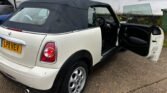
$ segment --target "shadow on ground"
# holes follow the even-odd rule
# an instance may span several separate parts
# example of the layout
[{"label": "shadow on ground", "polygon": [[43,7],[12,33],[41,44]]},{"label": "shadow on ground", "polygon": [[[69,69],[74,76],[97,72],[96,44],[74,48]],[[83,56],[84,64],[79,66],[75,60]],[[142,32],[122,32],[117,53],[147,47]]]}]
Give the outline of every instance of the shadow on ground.
[{"label": "shadow on ground", "polygon": [[167,88],[161,87],[161,85],[159,85],[159,87],[148,87],[151,86],[155,84],[160,83],[163,81],[166,83],[162,83],[166,86],[167,86],[167,82],[165,82],[167,78],[167,49],[163,49],[163,52],[160,59],[158,63],[152,63],[149,61],[133,53],[128,51],[124,53],[121,53],[115,56],[115,58],[113,58],[112,57],[111,62],[107,62],[106,64],[101,66],[94,70],[90,77],[88,81],[88,84],[84,93],[162,93],[166,93],[167,89]]}]

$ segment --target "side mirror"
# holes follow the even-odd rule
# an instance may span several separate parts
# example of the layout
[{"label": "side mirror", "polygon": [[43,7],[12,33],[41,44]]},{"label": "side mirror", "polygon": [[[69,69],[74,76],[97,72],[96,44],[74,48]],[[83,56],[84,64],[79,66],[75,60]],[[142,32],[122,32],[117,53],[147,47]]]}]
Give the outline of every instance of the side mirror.
[{"label": "side mirror", "polygon": [[161,35],[161,30],[159,26],[157,26],[153,25],[152,27],[151,25],[151,31],[153,35]]}]

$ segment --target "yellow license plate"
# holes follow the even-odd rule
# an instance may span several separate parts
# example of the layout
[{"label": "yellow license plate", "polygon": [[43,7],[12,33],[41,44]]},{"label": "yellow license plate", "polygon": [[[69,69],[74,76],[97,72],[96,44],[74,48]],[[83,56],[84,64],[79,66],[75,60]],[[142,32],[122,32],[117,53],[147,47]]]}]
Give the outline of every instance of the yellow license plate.
[{"label": "yellow license plate", "polygon": [[16,53],[21,54],[22,52],[22,45],[11,42],[4,39],[2,39],[2,48],[9,50]]}]

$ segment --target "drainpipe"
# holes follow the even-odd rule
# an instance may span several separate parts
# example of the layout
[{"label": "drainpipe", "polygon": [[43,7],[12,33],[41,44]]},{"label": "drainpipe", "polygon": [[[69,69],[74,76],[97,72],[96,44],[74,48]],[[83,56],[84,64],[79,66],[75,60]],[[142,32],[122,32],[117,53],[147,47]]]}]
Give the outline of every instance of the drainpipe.
[{"label": "drainpipe", "polygon": [[14,7],[16,11],[17,7],[16,0],[12,0],[14,1]]}]

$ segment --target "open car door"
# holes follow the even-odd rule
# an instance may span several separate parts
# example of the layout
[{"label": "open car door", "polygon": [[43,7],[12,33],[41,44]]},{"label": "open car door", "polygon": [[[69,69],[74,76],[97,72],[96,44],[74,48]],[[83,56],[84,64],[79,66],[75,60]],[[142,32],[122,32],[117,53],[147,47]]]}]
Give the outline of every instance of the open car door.
[{"label": "open car door", "polygon": [[163,30],[159,27],[155,26],[145,26],[139,25],[125,24],[121,24],[121,26],[119,34],[119,46],[121,46],[132,51],[133,52],[145,57],[152,61],[157,62],[160,56],[162,50],[164,39],[164,34]]}]

